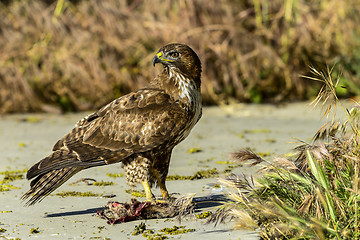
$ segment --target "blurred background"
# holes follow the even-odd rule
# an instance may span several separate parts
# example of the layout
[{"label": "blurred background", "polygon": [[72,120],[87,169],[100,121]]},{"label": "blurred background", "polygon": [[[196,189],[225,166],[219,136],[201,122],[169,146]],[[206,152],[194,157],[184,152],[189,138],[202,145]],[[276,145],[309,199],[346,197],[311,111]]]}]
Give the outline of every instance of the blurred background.
[{"label": "blurred background", "polygon": [[304,100],[315,96],[321,85],[317,82],[306,79],[300,75],[309,75],[309,65],[321,69],[335,64],[334,76],[341,73],[341,85],[346,88],[338,88],[338,96],[351,97],[360,95],[360,2],[356,0],[224,0],[220,1],[204,0],[163,1],[159,0],[135,0],[131,1],[103,0],[52,1],[48,0],[0,1],[0,113],[31,112],[60,112],[93,110],[115,98],[146,85],[160,70],[152,67],[152,59],[157,50],[167,43],[176,42],[188,44],[197,52],[203,63],[202,91],[204,104],[226,104],[235,102],[274,103]]}]

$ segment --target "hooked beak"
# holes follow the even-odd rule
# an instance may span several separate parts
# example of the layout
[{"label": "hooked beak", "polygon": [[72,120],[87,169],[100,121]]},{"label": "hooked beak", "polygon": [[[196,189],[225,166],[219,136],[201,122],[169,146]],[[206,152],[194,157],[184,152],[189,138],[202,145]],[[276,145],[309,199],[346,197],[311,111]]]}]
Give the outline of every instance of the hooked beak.
[{"label": "hooked beak", "polygon": [[157,53],[155,57],[153,59],[153,65],[154,67],[156,63],[161,63],[162,62],[161,55],[162,57],[162,52],[158,52],[160,53]]},{"label": "hooked beak", "polygon": [[163,52],[158,52],[154,58],[153,59],[153,65],[154,67],[156,63],[161,63],[165,65],[169,65],[167,64],[174,62],[174,60],[165,58],[163,56]]}]

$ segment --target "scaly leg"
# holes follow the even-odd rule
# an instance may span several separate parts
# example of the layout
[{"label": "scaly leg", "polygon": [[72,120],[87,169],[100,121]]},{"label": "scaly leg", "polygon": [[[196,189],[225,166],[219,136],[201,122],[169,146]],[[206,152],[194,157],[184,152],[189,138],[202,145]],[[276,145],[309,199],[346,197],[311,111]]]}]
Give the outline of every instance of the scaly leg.
[{"label": "scaly leg", "polygon": [[158,184],[159,186],[164,200],[168,200],[170,198],[169,194],[165,185],[165,182],[159,181],[158,180]]},{"label": "scaly leg", "polygon": [[142,180],[142,184],[144,188],[146,196],[147,201],[149,201],[153,202],[155,199],[155,198],[152,192],[151,191],[149,184],[147,180],[143,181]]}]

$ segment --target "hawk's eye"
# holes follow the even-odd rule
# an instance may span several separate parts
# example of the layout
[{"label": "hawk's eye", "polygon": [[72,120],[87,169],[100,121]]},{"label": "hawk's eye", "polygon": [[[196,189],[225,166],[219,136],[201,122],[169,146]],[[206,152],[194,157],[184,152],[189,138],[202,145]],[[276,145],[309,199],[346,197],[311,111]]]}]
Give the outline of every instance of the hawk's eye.
[{"label": "hawk's eye", "polygon": [[170,56],[173,58],[178,58],[179,57],[179,53],[177,52],[174,52],[170,53]]}]

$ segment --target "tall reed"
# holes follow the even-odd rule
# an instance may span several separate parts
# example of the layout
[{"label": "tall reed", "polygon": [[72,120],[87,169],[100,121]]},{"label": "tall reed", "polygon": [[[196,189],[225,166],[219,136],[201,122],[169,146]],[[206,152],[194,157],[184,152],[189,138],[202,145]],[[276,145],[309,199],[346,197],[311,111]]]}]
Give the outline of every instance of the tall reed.
[{"label": "tall reed", "polygon": [[180,42],[187,43],[195,49],[204,64],[203,87],[203,99],[206,104],[217,104],[235,101],[248,102],[280,101],[305,99],[314,94],[318,85],[308,83],[298,76],[307,73],[307,66],[318,62],[330,64],[337,61],[343,68],[343,75],[348,87],[346,94],[359,94],[360,52],[360,31],[358,27],[360,20],[360,7],[356,0],[343,1],[333,0],[320,1],[290,0],[261,1],[257,0],[233,1],[203,1],[199,0],[171,1],[150,0],[136,1],[97,0],[81,1],[20,0],[0,2],[0,113],[49,110],[59,108],[63,111],[73,111],[94,109],[116,97],[147,84],[157,71],[151,67],[151,59],[157,49],[168,42]]}]

